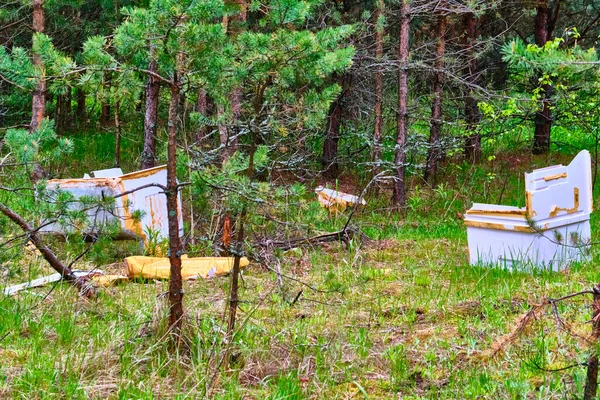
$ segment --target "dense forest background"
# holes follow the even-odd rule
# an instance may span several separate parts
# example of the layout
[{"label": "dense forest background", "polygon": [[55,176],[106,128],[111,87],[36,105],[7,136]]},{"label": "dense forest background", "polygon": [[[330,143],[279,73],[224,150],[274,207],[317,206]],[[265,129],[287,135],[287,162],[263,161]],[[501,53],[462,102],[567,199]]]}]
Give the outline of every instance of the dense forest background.
[{"label": "dense forest background", "polygon": [[[80,290],[77,303],[65,288],[0,299],[0,360],[0,397],[237,398],[389,398],[395,396],[454,398],[565,398],[573,394],[596,397],[598,322],[589,338],[589,304],[580,295],[594,294],[593,320],[600,312],[595,261],[600,256],[594,242],[591,261],[575,263],[562,273],[484,269],[468,265],[463,212],[476,202],[524,206],[524,172],[569,160],[582,149],[591,151],[594,190],[600,153],[600,63],[596,49],[600,35],[600,0],[468,1],[440,0],[305,0],[0,0],[0,287],[56,271]],[[166,197],[169,238],[144,231],[144,244],[115,242],[118,228],[108,224],[90,234],[88,211],[114,208],[115,198],[79,198],[47,187],[48,179],[79,178],[93,170],[120,167],[125,173],[167,164],[167,183],[158,185]],[[135,281],[103,291],[74,275],[75,267],[121,273],[125,256],[138,255],[169,257],[169,284]],[[181,257],[227,256],[234,260],[230,279],[182,282]],[[321,186],[357,195],[365,206],[325,209],[312,191]],[[70,229],[60,237],[39,234],[50,223]],[[183,236],[179,236],[178,202],[183,200]],[[252,263],[243,273],[239,262],[244,256]],[[590,364],[596,368],[596,385],[590,382]],[[592,214],[593,231],[600,224]]]},{"label": "dense forest background", "polygon": [[[103,147],[103,166],[123,164],[146,167],[166,161],[165,138],[169,121],[170,87],[176,60],[169,46],[184,52],[177,115],[173,116],[179,131],[178,144],[192,152],[195,165],[218,164],[238,150],[248,157],[259,145],[268,148],[270,174],[284,173],[308,180],[320,174],[330,181],[342,174],[366,177],[381,171],[393,171],[397,188],[393,197],[396,205],[405,206],[404,175],[423,177],[429,184],[436,184],[438,168],[461,159],[478,161],[500,149],[529,149],[540,154],[565,145],[564,134],[580,137],[582,147],[594,147],[597,135],[594,112],[597,96],[597,58],[594,49],[599,34],[598,5],[595,1],[475,1],[349,2],[206,2],[204,15],[191,15],[197,34],[175,44],[178,19],[192,3],[176,5],[168,2],[12,2],[3,3],[0,59],[3,136],[10,129],[21,128],[33,131],[47,118],[58,136],[71,139],[75,146],[91,134]],[[309,44],[303,34],[317,35],[317,42]],[[117,137],[124,140],[113,149],[109,142]],[[300,59],[310,51],[312,59]]]}]

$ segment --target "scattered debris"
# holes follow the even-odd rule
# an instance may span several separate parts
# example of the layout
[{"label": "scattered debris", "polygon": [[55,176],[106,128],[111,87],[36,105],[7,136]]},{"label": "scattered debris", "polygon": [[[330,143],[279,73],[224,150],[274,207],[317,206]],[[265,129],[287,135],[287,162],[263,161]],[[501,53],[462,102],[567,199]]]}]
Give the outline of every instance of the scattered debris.
[{"label": "scattered debris", "polygon": [[593,208],[592,191],[591,159],[588,151],[581,151],[568,166],[558,165],[535,170],[531,173],[525,174],[526,188],[526,208],[475,203],[465,214],[471,264],[493,264],[513,268],[517,265],[531,266],[551,269],[555,271],[562,270],[572,262],[588,258],[591,234],[589,220]]},{"label": "scattered debris", "polygon": [[108,274],[106,275],[95,275],[91,277],[91,281],[98,287],[108,287],[130,280],[127,276],[116,274]]},{"label": "scattered debris", "polygon": [[366,201],[360,197],[325,188],[322,186],[318,186],[315,190],[320,204],[331,212],[341,212],[345,210],[348,205],[366,205]]},{"label": "scattered debris", "polygon": [[[56,273],[51,275],[35,279],[28,282],[11,286],[5,288],[3,292],[4,296],[11,296],[23,290],[34,288],[46,285],[52,283],[60,281],[63,277],[60,273]],[[103,274],[103,271],[99,270],[86,271],[76,270],[71,271],[78,279],[85,278],[92,278],[99,275]]]},{"label": "scattered debris", "polygon": [[[147,233],[152,232],[156,241],[168,238],[168,220],[166,198],[163,190],[167,183],[167,171],[165,165],[126,174],[118,168],[95,171],[81,179],[58,179],[48,181],[48,189],[59,189],[70,193],[76,198],[84,196],[104,199],[115,198],[114,209],[108,209],[100,207],[94,207],[86,211],[89,219],[88,226],[78,227],[89,234],[95,233],[102,224],[118,221],[122,232],[119,238],[148,240]],[[57,223],[43,225],[41,232],[68,233],[69,228]],[[179,197],[178,211],[180,231],[179,235],[183,236],[183,222],[181,208],[181,197]],[[74,208],[82,206],[79,204],[73,203]]]},{"label": "scattered debris", "polygon": [[269,239],[263,240],[257,243],[261,247],[269,249],[277,248],[283,251],[287,251],[296,248],[315,246],[314,245],[332,242],[340,242],[347,246],[349,246],[351,240],[356,238],[362,242],[369,242],[372,240],[359,230],[351,226],[346,226],[341,230],[336,232],[328,233],[306,238],[291,238],[283,240],[273,240]]},{"label": "scattered debris", "polygon": [[[107,274],[103,271],[96,269],[89,271],[75,270],[71,272],[78,279],[85,280],[98,287],[107,287],[137,278],[150,279],[170,279],[170,266],[169,259],[165,257],[132,256],[125,259],[125,266],[127,275],[115,274]],[[185,254],[182,258],[182,280],[189,280],[206,279],[226,275],[233,269],[234,257],[210,257],[188,258]],[[39,287],[59,281],[63,278],[59,272],[51,275],[35,279],[25,283],[6,287],[3,292],[5,296],[11,296],[23,290]],[[246,267],[250,261],[243,256],[240,260],[240,268]]]},{"label": "scattered debris", "polygon": [[25,219],[11,209],[0,202],[0,212],[15,224],[19,226],[28,236],[30,240],[41,255],[58,274],[60,278],[65,280],[72,284],[80,290],[80,294],[88,298],[95,298],[95,291],[93,286],[88,285],[76,276],[71,269],[71,265],[64,264],[56,255],[51,248],[46,245],[38,232],[38,229],[34,229]]},{"label": "scattered debris", "polygon": [[[194,280],[200,278],[204,279],[227,274],[233,269],[234,257],[209,257],[189,258],[185,255],[181,257],[182,263],[182,280]],[[170,266],[169,259],[165,257],[132,256],[125,259],[125,263],[129,278],[160,279],[169,279],[170,275]],[[240,260],[240,267],[246,267],[249,263],[247,258],[243,257]]]}]

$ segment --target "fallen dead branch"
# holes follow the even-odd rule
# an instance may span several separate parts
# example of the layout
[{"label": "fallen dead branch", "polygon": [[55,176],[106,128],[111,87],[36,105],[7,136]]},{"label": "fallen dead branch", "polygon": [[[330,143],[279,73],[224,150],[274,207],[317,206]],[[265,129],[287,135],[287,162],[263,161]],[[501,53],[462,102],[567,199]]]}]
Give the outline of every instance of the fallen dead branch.
[{"label": "fallen dead branch", "polygon": [[[597,348],[597,343],[600,338],[600,284],[596,284],[592,290],[585,290],[567,295],[556,299],[548,298],[539,304],[533,305],[529,311],[518,318],[514,324],[514,328],[506,335],[500,337],[493,343],[486,355],[489,357],[494,357],[508,345],[514,342],[525,330],[532,321],[538,319],[546,308],[550,307],[558,328],[575,337],[582,339],[591,348],[591,353],[585,363],[577,363],[566,367],[548,371],[560,371],[582,365],[587,367],[586,378],[583,399],[588,400],[596,399],[598,383],[598,376],[599,360]],[[569,324],[562,320],[558,313],[556,304],[562,301],[586,294],[593,294],[592,313],[592,332],[588,337],[584,337],[573,331]]]},{"label": "fallen dead branch", "polygon": [[527,327],[531,321],[537,319],[542,312],[550,303],[544,302],[544,303],[535,305],[526,313],[522,315],[515,321],[513,329],[507,334],[500,337],[492,343],[491,347],[487,353],[488,357],[494,357],[504,349],[508,345],[516,340]]},{"label": "fallen dead branch", "polygon": [[42,240],[38,232],[25,221],[21,216],[5,205],[0,202],[0,212],[17,225],[28,235],[31,241],[51,267],[59,273],[63,279],[77,288],[84,297],[91,298],[95,297],[96,292],[94,286],[76,276],[69,266],[65,265],[47,245]]},{"label": "fallen dead branch", "polygon": [[351,240],[358,238],[362,241],[370,241],[371,239],[357,229],[352,227],[346,227],[339,231],[306,238],[295,238],[283,240],[274,240],[268,239],[258,242],[258,246],[269,249],[289,250],[295,248],[319,245],[324,243],[339,242],[343,243],[345,246],[349,246]]}]

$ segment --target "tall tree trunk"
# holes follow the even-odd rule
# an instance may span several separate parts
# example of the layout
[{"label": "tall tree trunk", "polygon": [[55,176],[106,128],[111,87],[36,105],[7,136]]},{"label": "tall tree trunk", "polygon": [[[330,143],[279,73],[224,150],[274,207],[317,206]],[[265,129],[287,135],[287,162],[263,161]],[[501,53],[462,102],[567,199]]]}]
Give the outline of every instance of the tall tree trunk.
[{"label": "tall tree trunk", "polygon": [[101,106],[101,113],[99,122],[101,127],[105,128],[109,127],[112,123],[112,118],[110,104],[103,102]]},{"label": "tall tree trunk", "polygon": [[373,157],[374,167],[373,169],[374,175],[379,172],[381,160],[381,147],[383,118],[382,114],[383,92],[383,66],[381,65],[384,52],[383,46],[384,32],[384,0],[378,0],[375,18],[376,35],[375,40],[375,54],[377,64],[375,74],[375,93],[376,99],[374,112],[375,114],[375,120],[373,140]]},{"label": "tall tree trunk", "polygon": [[81,88],[77,88],[76,90],[77,104],[76,115],[77,113],[77,120],[80,124],[84,123],[86,115],[86,97],[85,93]]},{"label": "tall tree trunk", "polygon": [[479,161],[481,157],[481,136],[475,131],[480,119],[480,115],[477,102],[473,95],[474,91],[473,85],[477,84],[478,78],[478,62],[475,53],[475,42],[477,35],[477,27],[478,21],[473,13],[470,12],[463,16],[464,30],[464,43],[465,55],[467,59],[467,70],[465,80],[469,85],[466,90],[464,108],[466,125],[469,136],[466,138],[464,151],[466,159],[474,163]]},{"label": "tall tree trunk", "polygon": [[72,123],[72,88],[68,86],[67,91],[67,92],[65,96],[65,111],[63,115],[64,119],[63,123],[65,131],[69,130],[72,126],[71,121]]},{"label": "tall tree trunk", "polygon": [[204,120],[208,117],[208,93],[204,88],[200,88],[198,92],[198,98],[196,104],[196,111],[200,115],[202,120],[196,134],[196,142],[199,147],[203,145],[207,138],[209,131],[209,129]]},{"label": "tall tree trunk", "polygon": [[114,106],[114,122],[116,130],[115,133],[115,144],[114,163],[114,167],[120,167],[121,144],[121,140],[122,134],[119,113],[119,102],[120,101],[116,100]]},{"label": "tall tree trunk", "polygon": [[56,105],[54,115],[56,133],[61,136],[64,131],[64,111],[65,103],[63,94],[59,94],[56,98]]},{"label": "tall tree trunk", "polygon": [[338,145],[340,137],[340,133],[342,112],[342,106],[341,102],[343,101],[344,91],[342,91],[338,98],[331,104],[329,109],[324,143],[323,148],[322,164],[323,174],[326,178],[333,179],[337,178],[339,172],[338,153]]},{"label": "tall tree trunk", "polygon": [[[102,99],[101,108],[101,113],[99,121],[101,128],[107,128],[111,126],[114,120],[111,111],[110,102],[108,98]],[[104,72],[104,80],[103,84],[105,97],[108,97],[108,93],[110,93],[111,83],[111,72]]]},{"label": "tall tree trunk", "polygon": [[[146,86],[144,125],[144,145],[141,164],[141,169],[145,169],[154,167],[156,163],[156,147],[157,125],[160,85],[157,79],[149,74]],[[149,72],[157,73],[158,69],[157,65],[157,61],[153,59],[149,65]]]},{"label": "tall tree trunk", "polygon": [[597,342],[600,337],[600,285],[596,285],[593,289],[592,318],[592,332],[589,339],[588,339],[591,345],[592,352],[587,361],[586,382],[584,392],[583,400],[592,400],[597,399],[598,375],[598,357]]},{"label": "tall tree trunk", "polygon": [[[45,110],[46,100],[45,98],[46,90],[45,67],[41,55],[34,53],[32,59],[33,66],[41,73],[39,79],[36,83],[32,98],[32,117],[30,125],[30,131],[35,131],[39,126],[45,115]],[[43,33],[45,26],[44,4],[44,0],[32,0],[33,10],[33,17],[32,26],[34,33]]]},{"label": "tall tree trunk", "polygon": [[[543,93],[541,110],[536,113],[535,118],[535,127],[532,152],[535,154],[541,154],[546,153],[550,150],[551,129],[552,123],[551,104],[550,100],[552,88],[549,84],[542,85]],[[552,16],[548,4],[548,0],[538,0],[537,4],[535,20],[535,33],[534,31],[535,42],[537,46],[544,46],[546,42],[552,40],[552,34],[560,9],[560,0],[556,2],[556,7]]]},{"label": "tall tree trunk", "polygon": [[56,105],[54,118],[55,120],[55,125],[57,134],[62,135],[68,128],[68,124],[70,112],[70,104],[71,100],[69,91],[68,93],[58,95],[56,98]]},{"label": "tall tree trunk", "polygon": [[432,113],[430,127],[429,146],[424,176],[425,181],[429,182],[435,187],[438,164],[442,154],[440,141],[441,137],[442,115],[442,102],[443,96],[442,92],[445,45],[445,35],[447,19],[444,9],[445,1],[441,0],[440,6],[443,10],[439,12],[438,18],[436,56],[434,66],[434,71]]},{"label": "tall tree trunk", "polygon": [[[229,130],[227,126],[221,122],[220,122],[218,126],[220,146],[221,146],[221,160],[224,164],[229,158],[230,154],[229,149],[230,151],[229,144]],[[217,112],[218,120],[221,121],[225,112],[225,108],[223,104],[217,104]]]},{"label": "tall tree trunk", "polygon": [[[228,133],[224,134],[220,134],[221,146],[223,147],[222,156],[223,161],[225,161],[234,154],[237,149],[239,129],[239,122],[241,115],[243,96],[243,91],[241,87],[235,87],[229,97],[231,111],[231,124],[227,127],[222,128]],[[247,20],[247,11],[248,7],[247,0],[225,0],[226,5],[235,6],[240,12],[230,17],[226,16],[222,19],[228,35],[235,37],[245,29],[244,26]],[[220,132],[223,129],[219,127]]]},{"label": "tall tree trunk", "polygon": [[183,288],[181,270],[181,246],[179,234],[178,201],[178,185],[176,177],[177,135],[178,125],[181,79],[181,70],[183,62],[183,53],[179,52],[171,86],[170,100],[168,122],[168,152],[167,175],[167,189],[166,191],[167,201],[169,240],[170,277],[169,288],[170,320],[170,328],[176,336],[180,335],[183,319]]},{"label": "tall tree trunk", "polygon": [[239,285],[240,263],[243,247],[244,225],[246,212],[244,208],[240,216],[237,230],[236,249],[234,256],[234,262],[232,272],[231,288],[230,292],[229,309],[229,316],[227,330],[227,337],[230,344],[233,339],[236,321],[237,310],[239,303],[239,293],[238,295]]},{"label": "tall tree trunk", "polygon": [[406,199],[405,167],[406,159],[406,146],[408,135],[408,66],[410,51],[409,43],[410,27],[410,0],[402,0],[400,16],[400,25],[398,49],[398,98],[397,127],[394,166],[394,181],[392,202],[395,207],[400,208],[405,207]]}]

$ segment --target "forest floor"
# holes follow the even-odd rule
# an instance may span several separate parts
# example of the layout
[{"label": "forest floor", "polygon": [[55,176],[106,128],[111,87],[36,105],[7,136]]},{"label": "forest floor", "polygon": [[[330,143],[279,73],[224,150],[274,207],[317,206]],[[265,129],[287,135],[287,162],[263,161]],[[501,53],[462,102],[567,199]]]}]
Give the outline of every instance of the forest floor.
[{"label": "forest floor", "polygon": [[[281,270],[286,276],[281,287],[274,274],[254,262],[243,272],[238,330],[231,346],[224,342],[224,316],[230,281],[226,277],[185,283],[185,339],[180,352],[172,352],[165,331],[167,281],[132,282],[102,290],[93,302],[79,298],[69,285],[39,288],[0,300],[0,398],[148,398],[296,399],[481,398],[508,399],[530,398],[549,399],[582,398],[589,347],[583,338],[590,333],[590,296],[580,296],[558,304],[555,313],[549,309],[542,311],[518,337],[510,335],[526,312],[549,297],[556,298],[591,287],[600,282],[597,266],[599,251],[592,248],[593,261],[573,265],[563,272],[511,272],[501,268],[469,267],[466,231],[460,213],[474,201],[524,206],[522,173],[558,160],[566,164],[571,156],[537,159],[509,156],[487,163],[477,173],[464,169],[449,171],[438,189],[412,189],[406,217],[385,211],[386,198],[371,198],[368,205],[353,221],[373,240],[366,243],[352,242],[347,249],[336,243],[281,254]],[[33,250],[18,266],[3,266],[4,282],[12,284],[51,272]],[[345,223],[347,214],[325,216],[318,229],[334,231]],[[116,263],[101,268],[119,272],[124,250],[116,244],[109,258]],[[598,232],[600,221],[592,214],[592,232]],[[229,363],[221,362],[226,349],[232,357]],[[557,315],[567,323],[569,330],[557,323]],[[476,188],[468,182],[479,180]]]}]

